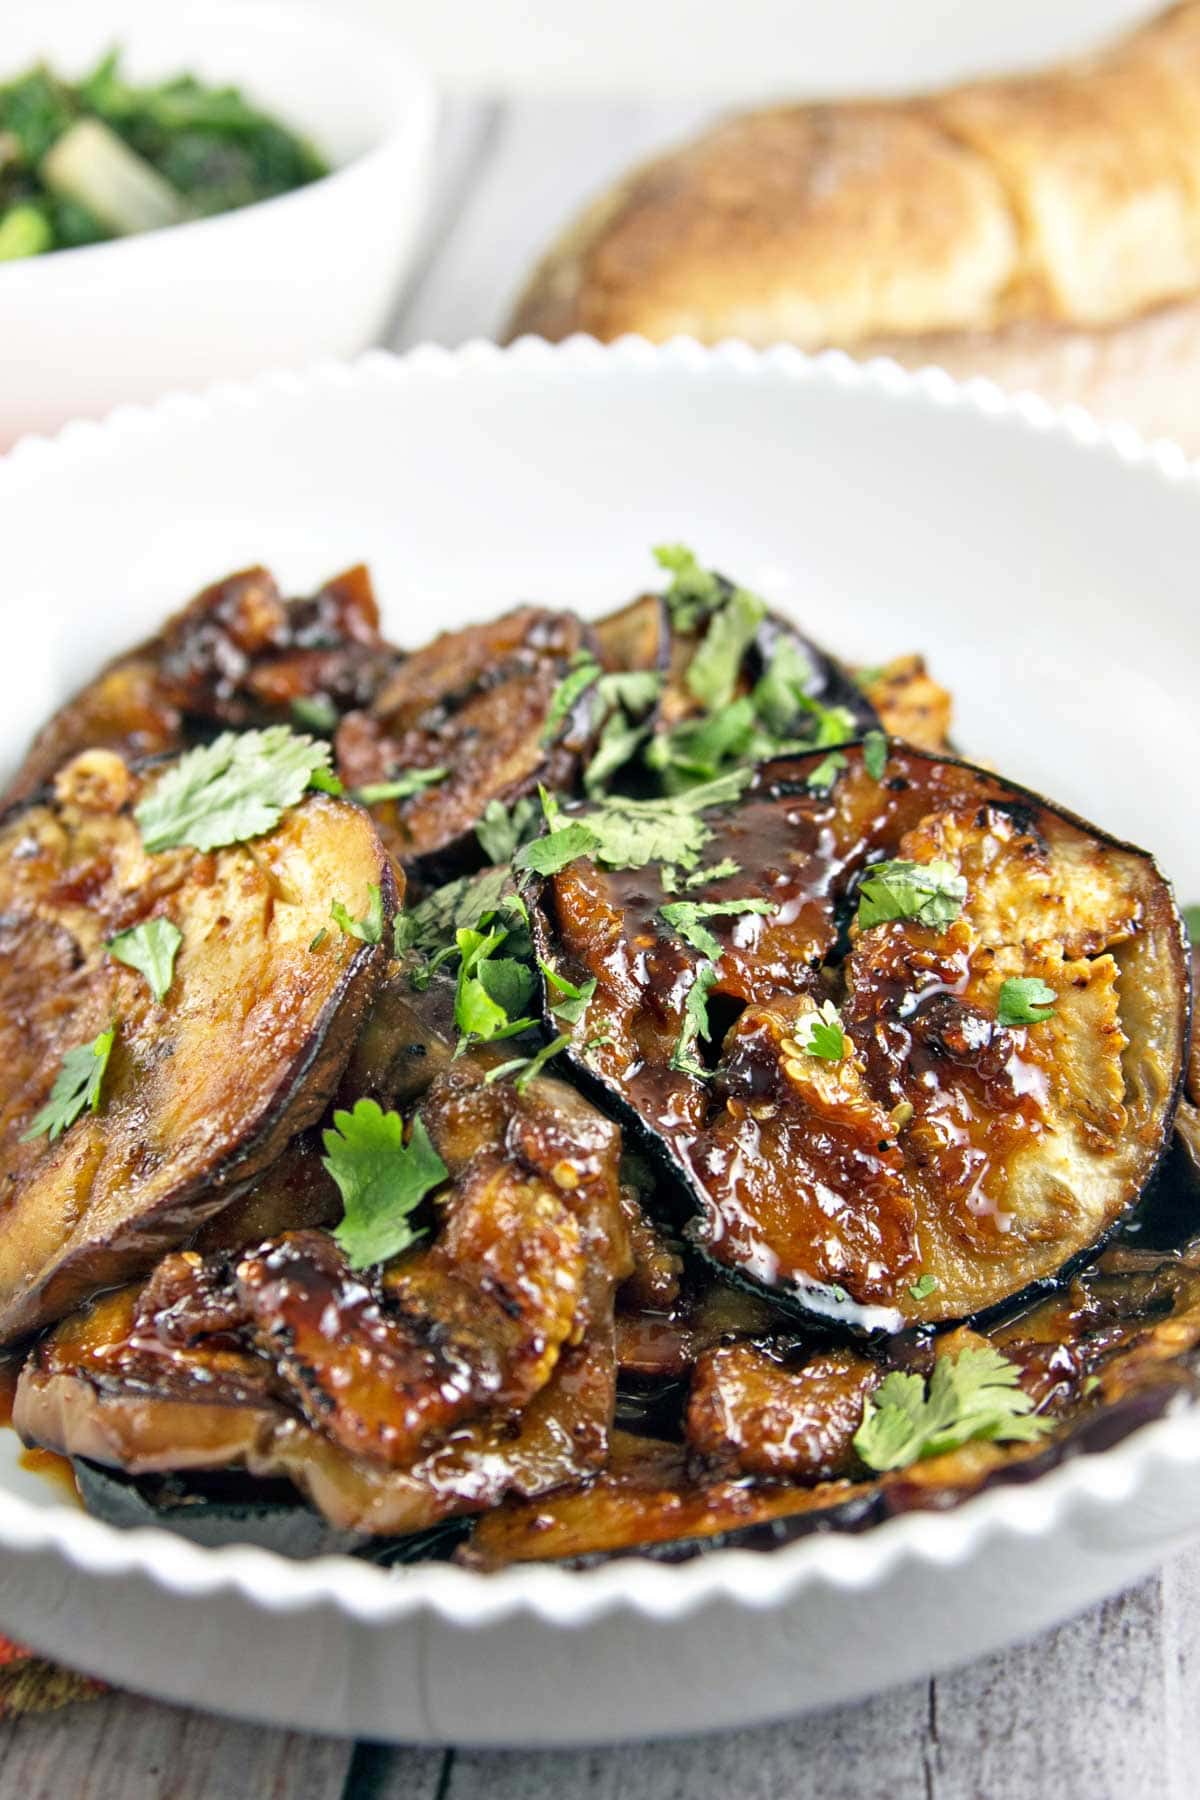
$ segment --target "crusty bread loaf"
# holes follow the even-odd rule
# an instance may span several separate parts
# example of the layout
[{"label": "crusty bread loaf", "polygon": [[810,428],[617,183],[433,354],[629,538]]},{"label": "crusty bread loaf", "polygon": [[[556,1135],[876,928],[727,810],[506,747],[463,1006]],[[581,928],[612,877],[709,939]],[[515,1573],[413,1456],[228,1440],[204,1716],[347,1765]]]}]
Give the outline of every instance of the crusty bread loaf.
[{"label": "crusty bread loaf", "polygon": [[517,307],[509,331],[559,338],[579,330],[607,340],[632,331],[659,341],[682,332],[710,342],[733,336],[760,345],[784,341],[939,365],[1090,405],[1097,412],[1200,447],[1200,0],[1187,0],[1098,55],[1035,76],[978,82],[920,99],[774,107],[724,120],[692,143],[642,166],[589,207],[541,262]]}]

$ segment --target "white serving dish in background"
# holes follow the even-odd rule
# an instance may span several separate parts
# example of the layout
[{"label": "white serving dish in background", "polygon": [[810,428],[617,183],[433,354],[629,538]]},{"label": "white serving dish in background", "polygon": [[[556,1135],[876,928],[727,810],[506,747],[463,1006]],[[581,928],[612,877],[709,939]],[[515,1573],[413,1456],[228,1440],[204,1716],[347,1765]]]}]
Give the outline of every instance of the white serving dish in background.
[{"label": "white serving dish in background", "polygon": [[[261,558],[295,591],[361,556],[372,564],[391,636],[408,645],[523,598],[603,610],[646,583],[650,543],[681,539],[789,609],[834,648],[866,661],[921,646],[956,696],[963,747],[1156,851],[1185,899],[1200,898],[1200,850],[1187,797],[1195,765],[1200,636],[1195,608],[1200,472],[1180,454],[992,390],[830,356],[576,342],[387,356],[123,410],[103,425],[73,424],[54,442],[27,441],[0,463],[6,633],[0,754],[11,759],[44,714],[105,656],[139,637],[204,581]],[[989,1491],[953,1512],[913,1514],[859,1535],[812,1537],[767,1555],[724,1550],[675,1567],[624,1559],[585,1573],[530,1567],[487,1577],[440,1565],[386,1573],[340,1558],[295,1565],[255,1549],[206,1551],[156,1531],[123,1534],[73,1511],[19,1462],[13,1434],[0,1431],[0,1622],[42,1652],[156,1695],[294,1726],[413,1741],[531,1744],[616,1740],[744,1724],[850,1698],[1028,1636],[1137,1578],[1200,1524],[1200,1409],[1190,1409],[1027,1485]]]},{"label": "white serving dish in background", "polygon": [[312,6],[206,0],[184,6],[153,0],[106,0],[103,4],[26,2],[6,9],[0,47],[0,83],[43,56],[58,73],[78,76],[115,43],[123,46],[131,78],[155,81],[186,70],[215,83],[240,85],[254,101],[313,139],[334,168],[330,176],[294,192],[233,213],[129,238],[0,265],[0,447],[24,432],[50,430],[69,417],[99,414],[124,401],[150,398],[166,390],[358,353],[385,329],[424,211],[436,110],[431,81],[389,33]]}]

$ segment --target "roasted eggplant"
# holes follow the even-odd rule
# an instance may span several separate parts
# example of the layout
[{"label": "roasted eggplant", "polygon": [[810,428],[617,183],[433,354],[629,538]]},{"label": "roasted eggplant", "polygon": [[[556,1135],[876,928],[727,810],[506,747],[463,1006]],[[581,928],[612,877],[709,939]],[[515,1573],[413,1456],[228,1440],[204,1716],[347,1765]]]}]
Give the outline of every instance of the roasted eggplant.
[{"label": "roasted eggplant", "polygon": [[353,1273],[331,1235],[315,1230],[292,1232],[241,1253],[178,1253],[161,1263],[148,1283],[103,1297],[44,1338],[22,1372],[13,1419],[27,1439],[133,1473],[234,1468],[294,1482],[339,1530],[399,1536],[492,1504],[506,1493],[537,1494],[598,1469],[606,1457],[614,1401],[613,1296],[632,1266],[620,1206],[617,1132],[575,1093],[552,1080],[534,1081],[523,1094],[505,1080],[487,1081],[488,1061],[466,1057],[432,1083],[418,1113],[449,1174],[432,1243],[374,1272]]},{"label": "roasted eggplant", "polygon": [[180,749],[204,740],[222,727],[242,728],[293,721],[332,730],[342,712],[367,704],[399,658],[379,635],[379,612],[366,569],[359,565],[331,579],[312,596],[285,600],[267,569],[256,567],[237,572],[203,590],[150,641],[118,657],[56,713],[36,737],[9,789],[9,800],[34,794],[65,761],[84,749],[110,748],[133,760]]},{"label": "roasted eggplant", "polygon": [[[405,655],[384,643],[365,571],[350,571],[307,600],[285,600],[261,568],[219,582],[67,704],[34,743],[0,823],[0,1032],[11,1076],[0,1122],[8,1200],[0,1227],[0,1344],[38,1333],[19,1376],[13,1420],[28,1442],[73,1456],[85,1504],[117,1525],[159,1522],[204,1542],[257,1541],[299,1556],[337,1548],[387,1563],[450,1555],[479,1570],[532,1559],[582,1564],[629,1551],[673,1560],[724,1544],[764,1549],[815,1529],[850,1529],[1037,1474],[1196,1397],[1200,1381],[1200,1048],[1191,1047],[1188,944],[1170,892],[1149,856],[947,751],[951,700],[916,655],[854,675],[761,601],[675,547],[657,552],[669,582],[594,624],[529,605]],[[255,772],[220,792],[221,832],[157,837],[166,793],[206,811],[176,755]],[[268,739],[291,771],[281,798],[264,775]],[[332,738],[343,798],[323,744],[276,728],[286,721]]]},{"label": "roasted eggplant", "polygon": [[[988,1487],[1032,1480],[1071,1456],[1103,1451],[1140,1426],[1200,1397],[1200,1239],[1163,1253],[1115,1246],[1072,1284],[979,1338],[955,1333],[941,1348],[988,1342],[1019,1371],[1020,1387],[1049,1430],[1031,1443],[974,1442],[876,1477],[856,1462],[848,1434],[847,1387],[881,1383],[888,1366],[909,1370],[927,1365],[933,1348],[909,1337],[898,1340],[876,1367],[845,1352],[810,1356],[811,1386],[804,1382],[804,1367],[736,1346],[746,1369],[759,1357],[749,1398],[745,1379],[723,1385],[730,1408],[719,1442],[699,1419],[700,1458],[696,1444],[619,1432],[603,1475],[535,1503],[508,1502],[479,1521],[455,1559],[485,1571],[528,1560],[555,1560],[582,1566],[630,1552],[676,1562],[722,1546],[765,1551],[817,1530],[856,1531],[912,1510],[949,1507]],[[801,1439],[788,1479],[772,1478],[764,1463],[785,1454],[789,1432]],[[697,1388],[707,1413],[712,1383]],[[804,1443],[804,1419],[819,1427]],[[832,1415],[823,1410],[831,1390],[836,1398]],[[756,1461],[761,1472],[741,1472]]]},{"label": "roasted eggplant", "polygon": [[[338,771],[348,786],[366,796],[397,858],[406,865],[439,858],[438,874],[452,873],[464,850],[480,863],[473,832],[493,800],[507,807],[542,784],[551,789],[569,791],[598,721],[597,695],[591,687],[556,717],[555,699],[588,641],[583,623],[572,613],[524,607],[492,623],[442,635],[407,658],[384,685],[369,709],[349,712],[337,730]],[[401,797],[373,793],[415,773],[431,777],[425,785],[409,780]]]},{"label": "roasted eggplant", "polygon": [[[572,1030],[570,1055],[582,1080],[617,1107],[677,1179],[697,1214],[689,1235],[716,1264],[827,1322],[866,1331],[956,1320],[985,1311],[1069,1267],[1102,1240],[1144,1189],[1170,1136],[1188,1039],[1189,1001],[1184,935],[1170,892],[1151,859],[982,770],[893,745],[883,767],[862,746],[762,766],[737,804],[707,811],[704,859],[717,875],[690,874],[684,902],[659,865],[615,868],[584,854],[548,877],[533,912],[542,961],[589,995]],[[1040,991],[1053,1004],[1005,1019],[1005,1003]]]},{"label": "roasted eggplant", "polygon": [[[337,1085],[383,970],[386,948],[328,931],[331,895],[381,892],[381,923],[390,920],[397,892],[384,851],[367,814],[345,802],[314,792],[253,843],[210,852],[146,851],[132,809],[164,779],[170,765],[138,773],[110,751],[85,752],[59,771],[52,796],[11,809],[0,824],[0,1047],[7,1073],[0,1128],[6,1195],[0,1226],[0,1342],[8,1343],[60,1316],[96,1290],[133,1278],[241,1195],[280,1154],[291,1137],[320,1116]],[[115,1028],[98,1102],[61,1135],[30,1135],[66,1057]],[[110,940],[152,919],[180,933],[174,979],[159,1001],[144,976],[109,954]]]}]

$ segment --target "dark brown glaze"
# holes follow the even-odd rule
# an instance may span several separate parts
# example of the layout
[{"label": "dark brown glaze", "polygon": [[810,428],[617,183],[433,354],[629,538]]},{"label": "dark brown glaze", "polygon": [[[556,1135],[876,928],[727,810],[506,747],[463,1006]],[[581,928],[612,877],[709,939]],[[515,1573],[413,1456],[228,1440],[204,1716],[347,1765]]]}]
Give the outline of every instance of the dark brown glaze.
[{"label": "dark brown glaze", "polygon": [[[671,900],[657,865],[614,872],[582,857],[545,883],[534,919],[540,950],[575,982],[594,977],[597,987],[573,1035],[572,1060],[588,1082],[612,1098],[682,1178],[699,1212],[690,1232],[711,1259],[844,1326],[895,1331],[904,1320],[950,1321],[998,1304],[1077,1258],[1101,1238],[1145,1186],[1169,1135],[1186,1041],[1189,1000],[1178,913],[1151,859],[981,770],[893,745],[880,782],[852,746],[829,794],[806,787],[819,755],[765,764],[738,805],[711,812],[704,864],[734,859],[740,872],[687,893],[696,901],[769,900],[775,912],[705,920],[722,947],[709,1006],[720,1036],[709,1051],[709,1079],[670,1067],[700,955],[669,926],[658,909]],[[962,919],[940,931],[906,919],[843,935],[863,870],[882,858],[947,862],[968,881]],[[1036,1026],[1000,1027],[995,1008],[1005,978],[1040,976],[1059,994],[1054,1017]],[[819,1003],[837,1002],[852,1054],[831,1063],[804,1051]]]},{"label": "dark brown glaze", "polygon": [[533,1493],[596,1470],[607,1454],[615,1390],[613,1295],[632,1267],[620,1206],[618,1132],[572,1091],[552,1081],[533,1082],[522,1095],[508,1082],[485,1083],[488,1064],[464,1057],[425,1095],[420,1116],[450,1170],[450,1184],[435,1202],[434,1238],[380,1269],[354,1273],[328,1233],[293,1231],[246,1251],[168,1256],[145,1286],[100,1301],[43,1340],[25,1370],[15,1421],[27,1438],[130,1471],[232,1466],[293,1481],[340,1526],[400,1533],[496,1502],[505,1492]]},{"label": "dark brown glaze", "polygon": [[793,1366],[764,1348],[744,1340],[715,1347],[702,1354],[693,1372],[686,1421],[686,1442],[714,1468],[742,1474],[781,1476],[809,1483],[863,1470],[851,1443],[862,1421],[865,1399],[882,1378],[878,1365],[847,1350],[826,1351]]},{"label": "dark brown glaze", "polygon": [[584,626],[574,614],[522,607],[488,624],[443,634],[407,658],[383,686],[370,709],[349,713],[338,729],[336,744],[339,774],[351,789],[368,787],[412,770],[447,768],[448,777],[406,800],[381,802],[372,808],[397,858],[406,864],[460,850],[493,799],[507,806],[542,783],[556,791],[568,791],[599,721],[597,696],[590,689],[555,728],[548,724],[555,692],[570,670],[572,658],[590,644]]},{"label": "dark brown glaze", "polygon": [[[327,925],[331,895],[381,886],[389,922],[396,892],[380,841],[362,809],[314,793],[253,844],[210,853],[146,853],[131,810],[160,772],[135,773],[110,751],[87,752],[59,772],[53,799],[12,810],[0,828],[0,1047],[7,1076],[0,1116],[4,1195],[0,1213],[0,1341],[10,1342],[67,1311],[92,1291],[132,1278],[241,1194],[279,1156],[294,1133],[317,1120],[335,1088],[383,969],[385,949],[328,933],[315,949],[312,940]],[[84,1113],[56,1142],[22,1139],[48,1096],[67,1051],[87,1044],[116,1020],[119,1024],[97,1111]],[[141,975],[108,956],[107,940],[150,916],[171,919],[183,934],[171,988],[160,1004]]]},{"label": "dark brown glaze", "polygon": [[[907,1511],[953,1506],[987,1487],[1035,1478],[1070,1456],[1105,1450],[1127,1433],[1200,1395],[1200,1240],[1174,1252],[1133,1252],[1118,1246],[1068,1287],[980,1337],[960,1330],[937,1346],[951,1353],[988,1340],[1021,1368],[1021,1385],[1055,1427],[1045,1439],[1029,1444],[975,1443],[876,1478],[859,1467],[830,1479],[820,1455],[787,1480],[730,1472],[697,1459],[687,1444],[618,1433],[604,1474],[565,1492],[528,1503],[507,1503],[480,1521],[456,1560],[490,1570],[523,1561],[561,1560],[580,1566],[630,1551],[675,1561],[723,1546],[767,1550],[816,1530],[856,1531]],[[744,1438],[753,1424],[766,1429],[754,1455],[780,1454],[805,1409],[794,1390],[805,1370],[763,1357],[754,1367],[748,1404],[746,1380],[725,1384],[725,1397],[736,1405],[731,1433]],[[935,1348],[902,1339],[878,1365],[877,1376],[889,1366],[928,1368]],[[819,1354],[807,1364],[818,1381],[827,1379],[826,1358]],[[763,1351],[739,1348],[736,1360],[746,1366]]]},{"label": "dark brown glaze", "polygon": [[268,570],[257,567],[238,572],[203,590],[149,642],[115,659],[40,730],[8,792],[9,800],[34,794],[67,759],[88,748],[109,748],[133,760],[186,747],[212,735],[215,730],[294,722],[293,707],[296,701],[322,702],[336,714],[368,704],[398,657],[380,638],[378,609],[366,569],[359,565],[330,580],[312,596],[285,600]]}]

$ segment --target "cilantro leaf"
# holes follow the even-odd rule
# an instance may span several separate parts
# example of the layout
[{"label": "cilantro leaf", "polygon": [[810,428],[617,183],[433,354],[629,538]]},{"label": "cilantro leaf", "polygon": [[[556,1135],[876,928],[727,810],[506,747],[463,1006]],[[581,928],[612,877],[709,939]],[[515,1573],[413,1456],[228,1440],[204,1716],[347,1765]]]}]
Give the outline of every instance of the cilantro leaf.
[{"label": "cilantro leaf", "polygon": [[711,1028],[708,1013],[708,997],[718,977],[716,966],[711,962],[703,962],[696,966],[694,979],[686,998],[681,1029],[670,1060],[670,1067],[677,1071],[690,1074],[701,1080],[708,1080],[710,1072],[697,1055],[695,1047],[698,1040],[709,1041]]},{"label": "cilantro leaf", "polygon": [[1194,904],[1181,908],[1182,915],[1189,937],[1193,945],[1200,944],[1200,905]]},{"label": "cilantro leaf", "polygon": [[66,1052],[47,1103],[36,1116],[20,1141],[29,1142],[44,1134],[53,1142],[69,1128],[86,1108],[95,1111],[98,1107],[102,1084],[117,1031],[115,1024],[86,1045],[76,1047]]},{"label": "cilantro leaf", "polygon": [[477,875],[460,877],[435,890],[416,906],[397,916],[394,935],[395,953],[399,956],[411,949],[430,955],[453,940],[458,929],[477,926],[483,916],[499,907],[511,879],[509,868],[501,867],[484,871]]},{"label": "cilantro leaf", "polygon": [[343,782],[330,770],[326,768],[318,768],[313,771],[308,783],[308,787],[313,790],[323,792],[334,797],[341,797],[345,791]]},{"label": "cilantro leaf", "polygon": [[780,737],[794,728],[797,713],[805,707],[808,699],[807,688],[814,678],[811,664],[797,643],[787,635],[781,635],[773,649],[765,670],[753,690],[753,704],[755,712],[769,731]]},{"label": "cilantro leaf", "polygon": [[290,704],[290,712],[294,724],[303,730],[331,736],[339,724],[339,712],[332,699],[323,695],[294,697]]},{"label": "cilantro leaf", "polygon": [[999,991],[997,1014],[999,1025],[1006,1027],[1039,1022],[1054,1015],[1057,993],[1038,977],[1005,979]]},{"label": "cilantro leaf", "polygon": [[602,673],[601,667],[589,650],[579,650],[572,658],[568,672],[557,685],[550,701],[540,739],[542,746],[548,746],[553,743],[561,727],[584,694],[598,682]]},{"label": "cilantro leaf", "polygon": [[847,1042],[837,1008],[828,999],[820,1006],[818,1014],[812,1019],[809,1040],[802,1046],[809,1054],[828,1061],[841,1062],[847,1054]]},{"label": "cilantro leaf", "polygon": [[566,1024],[576,1024],[583,1015],[596,989],[597,983],[595,977],[590,977],[578,986],[563,976],[544,960],[539,959],[538,964],[547,982],[563,998],[551,1004],[551,1011],[557,1019]]},{"label": "cilantro leaf", "polygon": [[539,807],[532,795],[522,795],[509,810],[498,798],[489,802],[482,817],[475,825],[476,839],[491,864],[509,863],[519,847],[537,832],[540,821]]},{"label": "cilantro leaf", "polygon": [[704,637],[688,666],[685,679],[689,691],[708,711],[715,712],[728,705],[733,697],[745,657],[767,612],[766,604],[757,596],[742,588],[735,588],[712,617]]},{"label": "cilantro leaf", "polygon": [[382,940],[383,924],[383,907],[381,887],[376,884],[368,884],[368,910],[362,919],[354,919],[340,900],[332,901],[330,912],[333,919],[344,935],[352,936],[366,944],[377,944]]},{"label": "cilantro leaf", "polygon": [[744,899],[725,902],[696,902],[684,900],[666,904],[659,909],[660,914],[686,942],[714,961],[718,961],[723,953],[723,945],[701,922],[704,918],[753,914],[768,915],[777,910],[775,903],[759,899]]},{"label": "cilantro leaf", "polygon": [[571,1044],[567,1035],[560,1035],[542,1046],[532,1057],[513,1059],[489,1071],[484,1078],[485,1086],[516,1074],[514,1085],[518,1093],[524,1093],[529,1084],[541,1073],[546,1064]]},{"label": "cilantro leaf", "polygon": [[877,782],[881,781],[885,772],[888,755],[887,739],[883,731],[874,730],[866,732],[863,745],[863,762],[868,774]]},{"label": "cilantro leaf", "polygon": [[898,860],[871,865],[862,875],[857,921],[861,929],[896,919],[910,918],[936,929],[943,929],[959,917],[967,892],[967,881],[945,861],[935,860],[927,864]]},{"label": "cilantro leaf", "polygon": [[522,848],[514,860],[517,867],[537,874],[548,875],[556,873],[581,856],[592,856],[600,849],[601,839],[589,825],[580,820],[553,830],[546,836],[534,840]]},{"label": "cilantro leaf", "polygon": [[807,776],[806,785],[811,791],[828,793],[832,788],[840,771],[847,766],[847,758],[838,751],[832,751]]},{"label": "cilantro leaf", "polygon": [[854,1448],[864,1463],[879,1472],[903,1468],[918,1460],[938,1455],[974,1440],[1032,1442],[1052,1428],[1049,1421],[1033,1415],[1033,1400],[1019,1386],[1020,1368],[990,1346],[963,1349],[956,1357],[944,1352],[937,1359],[927,1388],[919,1375],[893,1371],[864,1405],[863,1420],[854,1439]]},{"label": "cilantro leaf", "polygon": [[146,850],[153,852],[184,846],[206,851],[253,839],[273,829],[286,809],[300,802],[315,771],[329,768],[330,744],[294,733],[283,724],[257,731],[223,733],[210,744],[188,751],[163,774],[134,812]]},{"label": "cilantro leaf", "polygon": [[409,799],[446,779],[451,772],[447,767],[406,770],[393,778],[376,783],[365,785],[352,791],[351,798],[360,804],[368,807],[385,802]]},{"label": "cilantro leaf", "polygon": [[922,1272],[914,1283],[910,1285],[908,1291],[913,1300],[920,1302],[930,1296],[939,1286],[937,1278],[928,1272]]},{"label": "cilantro leaf", "polygon": [[511,935],[506,927],[493,928],[481,920],[481,929],[460,929],[456,934],[456,947],[461,957],[455,999],[455,1022],[464,1039],[488,1042],[513,1036],[537,1024],[536,1019],[521,1012],[533,995],[534,981],[530,970],[513,957],[496,958],[496,953]]},{"label": "cilantro leaf", "polygon": [[352,1112],[335,1111],[332,1128],[323,1132],[324,1166],[341,1192],[344,1216],[333,1235],[356,1271],[389,1260],[417,1240],[408,1218],[422,1200],[448,1177],[448,1169],[431,1143],[421,1118],[415,1118],[407,1146],[403,1138],[403,1119],[394,1111],[384,1112],[373,1099],[359,1099]]},{"label": "cilantro leaf", "polygon": [[110,954],[118,961],[142,974],[147,981],[157,1002],[163,1000],[172,983],[175,958],[184,938],[181,930],[168,918],[154,917],[116,935],[107,945]]},{"label": "cilantro leaf", "polygon": [[682,544],[654,547],[653,554],[660,567],[672,574],[672,580],[664,596],[670,611],[675,629],[684,633],[691,632],[707,613],[714,611],[722,602],[727,591],[719,576],[700,565],[694,553]]}]

